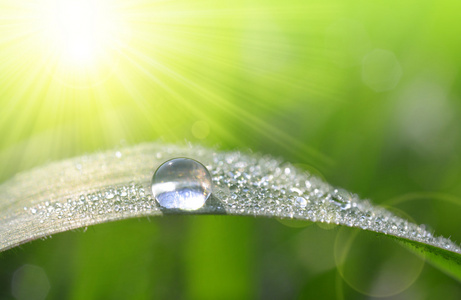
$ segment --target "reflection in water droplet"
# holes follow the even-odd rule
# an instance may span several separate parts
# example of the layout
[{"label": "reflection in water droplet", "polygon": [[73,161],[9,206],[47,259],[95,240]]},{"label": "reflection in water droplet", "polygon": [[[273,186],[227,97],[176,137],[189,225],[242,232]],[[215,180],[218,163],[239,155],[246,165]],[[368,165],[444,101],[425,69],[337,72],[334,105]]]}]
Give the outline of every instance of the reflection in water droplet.
[{"label": "reflection in water droplet", "polygon": [[211,177],[205,166],[194,160],[186,158],[176,158],[166,162],[159,167],[152,178],[152,191],[155,198],[161,207],[170,209],[191,210],[195,210],[202,207],[211,194],[211,186],[212,184]]}]

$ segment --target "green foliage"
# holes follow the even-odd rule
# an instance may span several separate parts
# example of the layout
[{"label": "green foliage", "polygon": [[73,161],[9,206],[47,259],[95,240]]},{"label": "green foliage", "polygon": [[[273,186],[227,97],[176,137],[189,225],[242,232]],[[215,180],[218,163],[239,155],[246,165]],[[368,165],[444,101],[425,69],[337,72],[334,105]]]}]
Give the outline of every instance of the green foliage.
[{"label": "green foliage", "polygon": [[[55,67],[52,58],[43,56],[35,34],[40,28],[28,21],[40,3],[0,0],[0,180],[5,181],[18,172],[52,161],[124,145],[160,139],[176,143],[186,140],[223,149],[246,149],[283,158],[318,173],[333,185],[343,187],[379,204],[388,204],[417,223],[427,224],[436,233],[461,241],[461,158],[461,74],[461,28],[459,24],[460,0],[390,1],[309,1],[303,0],[257,1],[114,1],[134,34],[118,58],[116,71],[101,83],[84,87],[72,86],[72,74],[62,67],[57,75],[49,72]],[[68,232],[10,250],[0,255],[0,299],[10,299],[14,272],[25,264],[35,265],[44,269],[50,283],[49,299],[136,298],[255,298],[370,299],[374,289],[358,292],[338,273],[332,250],[339,230],[325,230],[313,225],[303,228],[288,227],[273,220],[189,216],[185,217],[120,221],[91,227],[86,231]],[[460,276],[458,255],[411,242],[410,248],[423,253],[427,260],[446,272],[449,276],[426,264],[412,283],[397,296],[407,299],[461,299]],[[357,276],[366,271],[366,265],[359,262],[351,273]],[[363,252],[371,260],[378,260],[372,247]],[[399,267],[389,263],[391,274],[400,272]],[[385,250],[393,247],[376,238]]]}]

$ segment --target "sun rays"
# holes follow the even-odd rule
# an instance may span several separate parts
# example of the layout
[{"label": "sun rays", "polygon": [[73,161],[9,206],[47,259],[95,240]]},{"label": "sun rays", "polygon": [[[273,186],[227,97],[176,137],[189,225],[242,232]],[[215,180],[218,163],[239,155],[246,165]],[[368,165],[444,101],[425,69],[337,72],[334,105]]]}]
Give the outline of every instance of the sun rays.
[{"label": "sun rays", "polygon": [[[192,137],[191,127],[198,120],[205,120],[209,124],[212,143],[243,144],[251,136],[236,128],[245,128],[265,138],[324,163],[329,159],[293,138],[290,133],[279,129],[255,111],[277,114],[280,106],[293,101],[285,97],[289,94],[302,93],[333,99],[334,93],[320,87],[309,79],[329,72],[316,67],[300,70],[299,62],[319,60],[316,56],[318,46],[296,38],[290,40],[289,35],[303,32],[308,36],[315,31],[303,29],[304,24],[330,18],[334,10],[327,8],[314,11],[307,3],[282,9],[277,3],[251,4],[240,2],[229,4],[206,1],[185,1],[57,0],[1,1],[0,20],[0,128],[5,146],[25,137],[61,127],[72,128],[75,136],[56,136],[55,148],[61,143],[78,145],[87,144],[88,148],[110,146],[122,139],[140,140],[162,138],[169,140],[183,140]],[[307,76],[305,80],[293,74]],[[184,134],[184,127],[189,127],[188,133]]]}]

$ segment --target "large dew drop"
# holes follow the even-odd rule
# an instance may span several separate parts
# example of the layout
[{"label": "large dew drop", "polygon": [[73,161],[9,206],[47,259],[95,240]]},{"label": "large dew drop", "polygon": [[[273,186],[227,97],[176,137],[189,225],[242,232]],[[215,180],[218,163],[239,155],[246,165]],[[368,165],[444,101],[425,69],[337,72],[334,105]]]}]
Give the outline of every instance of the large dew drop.
[{"label": "large dew drop", "polygon": [[161,207],[169,209],[194,210],[201,208],[205,203],[211,194],[211,188],[212,184],[211,177],[205,166],[194,160],[186,158],[175,158],[163,163],[156,171],[152,179],[152,191],[155,198]]}]

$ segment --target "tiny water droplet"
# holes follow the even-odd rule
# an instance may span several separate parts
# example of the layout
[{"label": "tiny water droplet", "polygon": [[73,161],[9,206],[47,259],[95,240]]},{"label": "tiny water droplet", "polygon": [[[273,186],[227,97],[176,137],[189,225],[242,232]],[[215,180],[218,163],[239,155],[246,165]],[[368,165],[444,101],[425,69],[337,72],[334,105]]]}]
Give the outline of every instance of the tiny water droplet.
[{"label": "tiny water droplet", "polygon": [[115,195],[113,191],[111,190],[107,191],[105,193],[105,198],[107,199],[111,199],[115,197]]},{"label": "tiny water droplet", "polygon": [[204,165],[194,160],[186,158],[175,158],[164,163],[157,169],[152,179],[152,191],[155,198],[161,207],[170,209],[191,210],[195,210],[202,207],[211,194],[211,189],[212,183],[210,174]]},{"label": "tiny water droplet", "polygon": [[284,170],[285,175],[289,175],[291,172],[290,168],[286,167]]},{"label": "tiny water droplet", "polygon": [[342,189],[335,189],[332,194],[332,198],[330,202],[337,206],[342,210],[347,210],[351,208],[352,206],[351,200],[352,198],[351,194],[347,191]]},{"label": "tiny water droplet", "polygon": [[304,197],[297,197],[296,200],[296,205],[302,208],[305,208],[306,207],[308,202],[307,201]]}]

